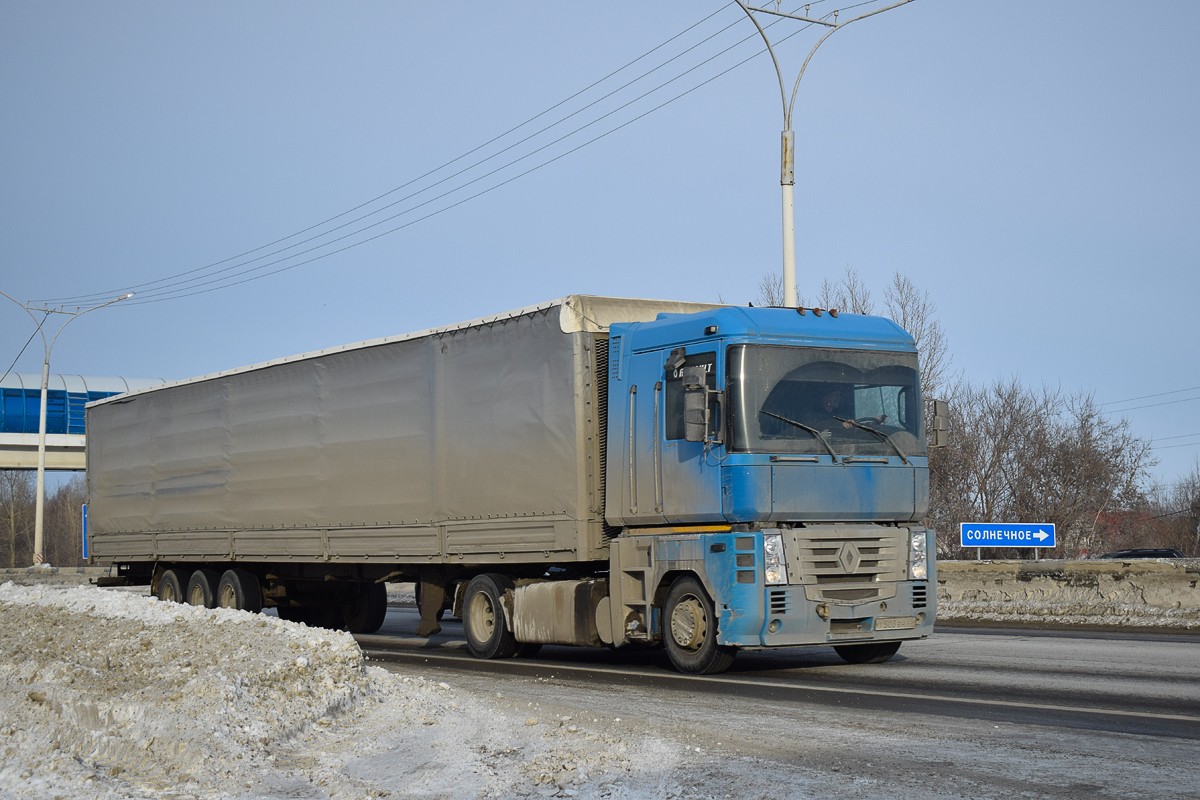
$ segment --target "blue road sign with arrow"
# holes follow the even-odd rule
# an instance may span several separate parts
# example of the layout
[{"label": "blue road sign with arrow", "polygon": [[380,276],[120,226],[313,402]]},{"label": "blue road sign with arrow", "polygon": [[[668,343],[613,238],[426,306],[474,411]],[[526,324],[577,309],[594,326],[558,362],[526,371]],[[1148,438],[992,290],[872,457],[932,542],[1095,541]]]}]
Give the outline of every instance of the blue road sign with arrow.
[{"label": "blue road sign with arrow", "polygon": [[1052,548],[1056,546],[1055,533],[1055,524],[1031,523],[960,523],[961,547],[1003,547]]}]

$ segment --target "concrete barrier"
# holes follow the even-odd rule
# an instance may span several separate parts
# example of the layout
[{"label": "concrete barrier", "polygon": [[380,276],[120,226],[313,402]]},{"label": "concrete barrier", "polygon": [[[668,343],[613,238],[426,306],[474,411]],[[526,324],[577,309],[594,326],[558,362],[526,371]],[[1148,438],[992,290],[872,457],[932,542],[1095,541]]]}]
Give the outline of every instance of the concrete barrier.
[{"label": "concrete barrier", "polygon": [[1200,632],[1200,559],[1087,561],[939,561],[937,568],[938,623],[963,625],[1031,625],[1053,627],[1189,631]]}]

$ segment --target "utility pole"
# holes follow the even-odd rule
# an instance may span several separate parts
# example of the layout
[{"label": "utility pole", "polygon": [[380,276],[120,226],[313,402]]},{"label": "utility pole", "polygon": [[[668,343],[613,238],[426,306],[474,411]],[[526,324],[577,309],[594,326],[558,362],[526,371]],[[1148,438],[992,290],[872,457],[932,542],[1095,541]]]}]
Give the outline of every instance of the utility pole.
[{"label": "utility pole", "polygon": [[[35,532],[33,566],[39,566],[44,562],[45,448],[48,384],[50,355],[58,336],[69,323],[86,313],[127,299],[133,296],[132,292],[83,310],[67,311],[62,308],[33,307],[18,301],[6,293],[0,292],[4,296],[26,311],[34,322],[42,339],[44,347],[44,358],[41,381],[38,446],[38,463],[35,512]],[[50,314],[59,314],[69,317],[59,328],[52,339],[47,340],[43,324]],[[45,314],[40,322],[34,315],[34,310]]]},{"label": "utility pole", "polygon": [[[736,0],[757,28],[765,43],[774,64],[780,87],[783,115],[783,128],[781,146],[781,178],[782,194],[784,307],[797,307],[797,296],[795,266],[794,177],[794,134],[792,130],[792,113],[800,82],[811,59],[819,47],[835,32],[852,23],[907,4],[913,0],[903,0],[840,22],[837,9],[822,19],[808,17],[810,6],[806,4],[804,16],[779,11],[779,0],[773,9],[751,6],[741,0]],[[779,62],[765,29],[756,17],[756,13],[780,17],[829,28],[810,51],[801,68],[789,99]]]}]

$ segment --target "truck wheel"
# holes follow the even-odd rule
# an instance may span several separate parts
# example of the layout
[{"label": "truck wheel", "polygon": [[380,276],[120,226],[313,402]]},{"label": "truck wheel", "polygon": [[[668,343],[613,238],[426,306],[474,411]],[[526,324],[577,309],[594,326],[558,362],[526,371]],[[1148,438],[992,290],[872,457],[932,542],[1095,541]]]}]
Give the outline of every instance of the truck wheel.
[{"label": "truck wheel", "polygon": [[194,571],[188,582],[185,597],[188,604],[211,609],[216,607],[218,590],[221,575],[214,570],[208,569],[199,569]]},{"label": "truck wheel", "polygon": [[183,602],[184,597],[183,584],[183,573],[179,570],[171,569],[166,571],[160,576],[157,596],[160,601],[169,602]]},{"label": "truck wheel", "polygon": [[873,643],[835,646],[834,650],[842,659],[851,664],[874,664],[886,662],[899,650],[901,642],[879,642]]},{"label": "truck wheel", "polygon": [[671,661],[680,672],[695,674],[713,674],[723,672],[731,666],[736,650],[732,647],[718,645],[714,606],[699,581],[691,576],[681,576],[670,586],[663,610],[664,641]]},{"label": "truck wheel", "polygon": [[503,609],[503,592],[513,590],[513,582],[501,574],[483,574],[473,578],[468,585],[463,599],[463,626],[469,650],[477,658],[492,659],[512,657],[517,651],[518,643],[509,629]]},{"label": "truck wheel", "polygon": [[243,569],[233,568],[224,572],[218,584],[217,605],[222,608],[230,608],[257,613],[262,611],[262,598],[261,591],[257,578],[251,573]]},{"label": "truck wheel", "polygon": [[345,623],[351,633],[366,634],[374,633],[382,626],[387,610],[387,594],[385,585],[381,583],[357,584],[352,601],[341,607]]}]

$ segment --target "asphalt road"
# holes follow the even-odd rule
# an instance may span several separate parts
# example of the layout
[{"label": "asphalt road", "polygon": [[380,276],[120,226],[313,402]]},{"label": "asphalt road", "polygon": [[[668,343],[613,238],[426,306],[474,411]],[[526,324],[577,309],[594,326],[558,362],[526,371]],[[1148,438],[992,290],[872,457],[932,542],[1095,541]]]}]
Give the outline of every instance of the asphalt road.
[{"label": "asphalt road", "polygon": [[726,758],[760,761],[784,775],[849,776],[897,796],[1200,797],[1200,636],[1032,631],[944,628],[925,641],[905,643],[897,657],[882,665],[847,665],[826,647],[740,653],[731,671],[720,676],[684,676],[672,671],[662,651],[546,647],[534,658],[482,662],[467,655],[459,622],[446,620],[443,632],[427,640],[415,637],[416,610],[394,607],[379,635],[357,637],[369,658],[392,669],[434,676],[465,688],[502,695],[505,703],[630,729],[722,753]]}]

